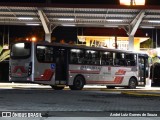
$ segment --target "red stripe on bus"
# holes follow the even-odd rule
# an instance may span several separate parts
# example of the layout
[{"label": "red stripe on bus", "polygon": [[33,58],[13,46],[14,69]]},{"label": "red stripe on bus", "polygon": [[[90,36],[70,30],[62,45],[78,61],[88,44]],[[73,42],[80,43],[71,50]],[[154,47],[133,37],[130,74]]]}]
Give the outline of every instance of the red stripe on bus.
[{"label": "red stripe on bus", "polygon": [[51,81],[51,79],[54,73],[51,69],[46,69],[43,74],[39,77],[35,78],[36,81]]},{"label": "red stripe on bus", "polygon": [[81,70],[70,70],[70,73],[79,73],[83,74],[81,73],[86,74],[100,74],[100,71],[93,71]]},{"label": "red stripe on bus", "polygon": [[27,70],[25,70],[24,66],[15,66],[13,69],[12,73],[16,73],[19,69],[22,73],[27,73]]},{"label": "red stripe on bus", "polygon": [[115,75],[125,75],[126,71],[122,69],[119,69],[118,72],[115,73]]},{"label": "red stripe on bus", "polygon": [[97,81],[99,80],[93,81],[89,80],[91,81],[86,81],[87,84],[121,84],[123,80],[124,77],[118,76],[112,81],[107,81],[101,80]]}]

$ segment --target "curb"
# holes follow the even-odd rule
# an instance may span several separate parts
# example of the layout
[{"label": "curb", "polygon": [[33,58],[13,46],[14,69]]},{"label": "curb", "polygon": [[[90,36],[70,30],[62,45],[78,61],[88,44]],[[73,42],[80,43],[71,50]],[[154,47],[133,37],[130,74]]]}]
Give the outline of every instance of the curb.
[{"label": "curb", "polygon": [[150,97],[148,96],[153,97],[160,97],[160,94],[155,94],[157,93],[153,94],[152,93],[148,93],[134,92],[121,92],[121,94],[129,95],[140,96],[146,96]]}]

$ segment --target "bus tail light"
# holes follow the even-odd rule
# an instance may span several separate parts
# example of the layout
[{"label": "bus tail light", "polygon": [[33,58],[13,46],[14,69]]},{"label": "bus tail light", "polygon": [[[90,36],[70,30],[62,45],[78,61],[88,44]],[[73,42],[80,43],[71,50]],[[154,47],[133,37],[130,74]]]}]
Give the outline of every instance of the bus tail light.
[{"label": "bus tail light", "polygon": [[28,72],[28,76],[30,76],[32,72],[32,62],[29,63]]}]

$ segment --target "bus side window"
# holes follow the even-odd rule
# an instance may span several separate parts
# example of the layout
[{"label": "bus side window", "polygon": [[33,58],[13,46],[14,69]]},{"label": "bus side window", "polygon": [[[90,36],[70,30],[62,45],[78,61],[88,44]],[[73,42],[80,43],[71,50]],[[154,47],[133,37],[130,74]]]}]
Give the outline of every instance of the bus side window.
[{"label": "bus side window", "polygon": [[75,64],[79,63],[78,62],[78,56],[77,55],[79,51],[79,49],[71,49],[70,52],[70,63]]},{"label": "bus side window", "polygon": [[72,63],[76,64],[78,61],[77,54],[73,52],[71,54],[70,60],[71,58],[71,63]]},{"label": "bus side window", "polygon": [[113,64],[112,59],[113,61],[112,57],[112,53],[108,52],[102,52],[101,55],[101,65],[112,65]]},{"label": "bus side window", "polygon": [[53,48],[51,47],[46,47],[45,54],[45,62],[54,62],[53,59],[54,55],[53,57]]},{"label": "bus side window", "polygon": [[84,51],[82,50],[81,49],[78,55],[78,63],[80,63],[80,64],[84,63],[85,59],[84,58]]},{"label": "bus side window", "polygon": [[86,50],[85,53],[84,63],[87,64],[91,64],[92,55],[90,50]]},{"label": "bus side window", "polygon": [[40,62],[44,62],[45,58],[44,60],[45,56],[44,57],[45,53],[45,50],[39,49],[37,49],[37,54],[36,52],[37,56],[37,60]]},{"label": "bus side window", "polygon": [[99,52],[96,52],[95,55],[95,62],[94,60],[95,65],[99,65],[100,63],[100,61]]},{"label": "bus side window", "polygon": [[37,46],[36,52],[37,60],[40,62],[54,62],[53,48],[49,46]]},{"label": "bus side window", "polygon": [[45,46],[37,46],[36,53],[37,60],[40,62],[45,62]]},{"label": "bus side window", "polygon": [[86,50],[84,55],[85,57],[84,58],[84,62],[85,64],[98,65],[100,64],[100,61],[98,51],[90,50]]},{"label": "bus side window", "polygon": [[136,66],[136,55],[134,54],[126,54],[126,59],[128,66]]},{"label": "bus side window", "polygon": [[98,65],[100,64],[100,60],[98,51],[92,51],[92,59],[91,64]]},{"label": "bus side window", "polygon": [[121,57],[120,58],[120,53],[114,53],[114,65],[119,65],[119,61]]},{"label": "bus side window", "polygon": [[70,63],[73,64],[80,64],[84,63],[84,57],[85,59],[84,54],[84,50],[80,49],[71,49],[70,52]]}]

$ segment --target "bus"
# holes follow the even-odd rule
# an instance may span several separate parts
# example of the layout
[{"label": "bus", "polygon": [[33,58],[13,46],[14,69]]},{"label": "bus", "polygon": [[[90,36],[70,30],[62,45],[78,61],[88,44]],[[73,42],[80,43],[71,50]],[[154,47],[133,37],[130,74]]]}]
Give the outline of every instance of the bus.
[{"label": "bus", "polygon": [[112,88],[120,86],[121,87],[126,87],[130,89],[134,89],[138,86],[144,86],[146,82],[146,78],[148,78],[148,55],[146,54],[133,52],[133,51],[122,50],[103,48],[82,46],[65,44],[54,43],[42,42],[19,42],[11,45],[10,59],[9,68],[9,76],[10,81],[15,82],[32,82],[40,84],[49,85],[56,90],[62,90],[65,86],[69,86],[70,90],[79,90],[83,89],[84,85],[104,85],[108,88]]}]

